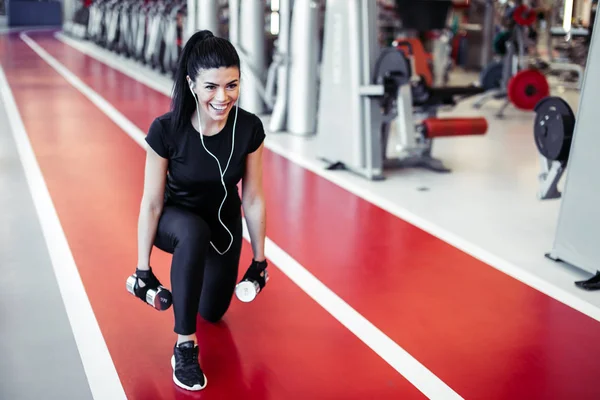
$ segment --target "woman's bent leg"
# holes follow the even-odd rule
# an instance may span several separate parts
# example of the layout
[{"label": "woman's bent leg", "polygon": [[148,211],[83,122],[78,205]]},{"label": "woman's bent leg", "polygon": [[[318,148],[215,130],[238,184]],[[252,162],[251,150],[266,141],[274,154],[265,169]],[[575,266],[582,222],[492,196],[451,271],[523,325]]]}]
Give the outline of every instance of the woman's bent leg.
[{"label": "woman's bent leg", "polygon": [[197,309],[203,284],[205,264],[205,260],[210,240],[210,229],[204,220],[199,216],[191,212],[171,206],[166,206],[159,221],[155,244],[160,249],[173,254],[171,266],[171,286],[175,324],[174,331],[180,335],[193,335],[196,331]]},{"label": "woman's bent leg", "polygon": [[[188,390],[197,391],[206,387],[207,379],[199,365],[198,358],[199,350],[193,335],[196,331],[197,306],[202,288],[205,259],[210,240],[210,229],[204,220],[195,214],[175,207],[167,206],[164,210],[158,225],[155,245],[162,250],[173,254],[171,268],[171,280],[175,326],[174,331],[179,334],[178,342],[174,347],[171,362],[173,370],[173,380],[177,386]],[[191,335],[193,339],[185,337]]]}]

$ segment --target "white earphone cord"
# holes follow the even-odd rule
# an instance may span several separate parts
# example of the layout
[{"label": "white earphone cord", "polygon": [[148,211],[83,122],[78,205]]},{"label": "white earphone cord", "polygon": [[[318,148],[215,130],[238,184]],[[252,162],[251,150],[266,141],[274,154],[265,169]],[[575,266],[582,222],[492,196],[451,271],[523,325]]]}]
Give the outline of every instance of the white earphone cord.
[{"label": "white earphone cord", "polygon": [[[224,176],[227,170],[231,160],[233,154],[235,141],[235,129],[237,120],[238,112],[238,104],[235,105],[236,109],[233,128],[232,137],[232,146],[230,155],[226,166],[224,170],[222,170],[218,158],[207,149],[204,143],[199,110],[199,106],[198,101],[196,95],[193,91],[193,87],[189,87],[192,93],[195,100],[197,106],[196,110],[197,112],[199,133],[202,144],[206,152],[212,156],[217,162],[220,173],[221,182],[225,191],[225,195],[221,204],[218,211],[218,217],[219,221],[224,228],[229,233],[231,240],[229,245],[225,251],[221,253],[216,247],[212,241],[210,243],[217,253],[224,255],[229,250],[233,243],[234,238],[232,234],[224,223],[221,219],[221,210],[224,204],[228,194],[226,186],[224,180]],[[238,102],[240,97],[238,93]]]}]

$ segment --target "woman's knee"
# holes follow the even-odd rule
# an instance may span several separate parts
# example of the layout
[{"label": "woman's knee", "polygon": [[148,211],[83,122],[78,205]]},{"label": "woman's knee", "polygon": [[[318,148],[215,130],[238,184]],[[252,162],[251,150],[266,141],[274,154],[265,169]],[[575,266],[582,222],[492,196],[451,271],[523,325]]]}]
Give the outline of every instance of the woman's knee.
[{"label": "woman's knee", "polygon": [[230,301],[220,304],[215,307],[215,305],[211,306],[206,306],[201,303],[198,312],[201,317],[206,321],[211,323],[215,323],[219,322],[227,311],[230,305]]},{"label": "woman's knee", "polygon": [[233,295],[234,294],[227,289],[229,288],[221,287],[219,288],[211,287],[209,291],[203,292],[198,305],[198,313],[205,321],[212,322],[219,322],[223,317],[229,308]]}]

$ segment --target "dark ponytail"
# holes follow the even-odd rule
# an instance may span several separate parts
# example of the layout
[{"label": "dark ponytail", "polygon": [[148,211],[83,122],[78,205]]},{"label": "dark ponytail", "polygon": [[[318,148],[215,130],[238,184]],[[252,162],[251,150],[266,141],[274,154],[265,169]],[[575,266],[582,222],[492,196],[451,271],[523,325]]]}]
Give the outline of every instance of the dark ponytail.
[{"label": "dark ponytail", "polygon": [[235,48],[228,40],[214,36],[210,30],[203,30],[197,32],[189,38],[182,51],[175,76],[171,104],[173,130],[177,130],[181,128],[191,116],[196,107],[196,102],[190,90],[188,82],[186,78],[188,74],[192,81],[195,81],[200,70],[225,67],[235,67],[240,68],[240,61],[239,56]]}]

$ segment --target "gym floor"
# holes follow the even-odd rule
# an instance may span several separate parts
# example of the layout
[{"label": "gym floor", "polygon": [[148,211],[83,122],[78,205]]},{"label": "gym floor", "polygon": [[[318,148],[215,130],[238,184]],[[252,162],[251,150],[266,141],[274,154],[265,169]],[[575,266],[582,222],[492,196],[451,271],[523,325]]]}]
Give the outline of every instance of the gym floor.
[{"label": "gym floor", "polygon": [[[491,101],[480,112],[472,109],[468,100],[452,111],[451,115],[485,115],[491,126],[487,136],[438,140],[433,153],[454,170],[450,175],[414,170],[392,171],[385,182],[370,182],[342,171],[326,171],[316,158],[311,139],[268,132],[264,165],[268,212],[267,247],[271,276],[268,288],[251,304],[234,300],[222,323],[211,325],[198,320],[201,362],[208,379],[207,389],[193,395],[173,385],[169,360],[174,342],[172,313],[155,311],[125,292],[125,281],[136,262],[136,232],[144,162],[143,137],[153,118],[169,109],[169,79],[91,45],[49,31],[0,35],[0,203],[7,212],[0,215],[0,289],[4,295],[0,341],[2,352],[0,398],[13,399],[334,399],[411,399],[599,399],[599,377],[600,296],[575,289],[573,282],[590,275],[544,258],[551,247],[560,200],[540,201],[536,198],[539,163],[532,137],[532,114],[509,108],[505,120],[493,118],[499,104]],[[151,264],[168,284],[169,255],[155,250]],[[554,89],[577,109],[578,92]],[[244,242],[242,267],[251,261],[250,243]],[[453,76],[452,85],[477,77],[466,74]]]}]

